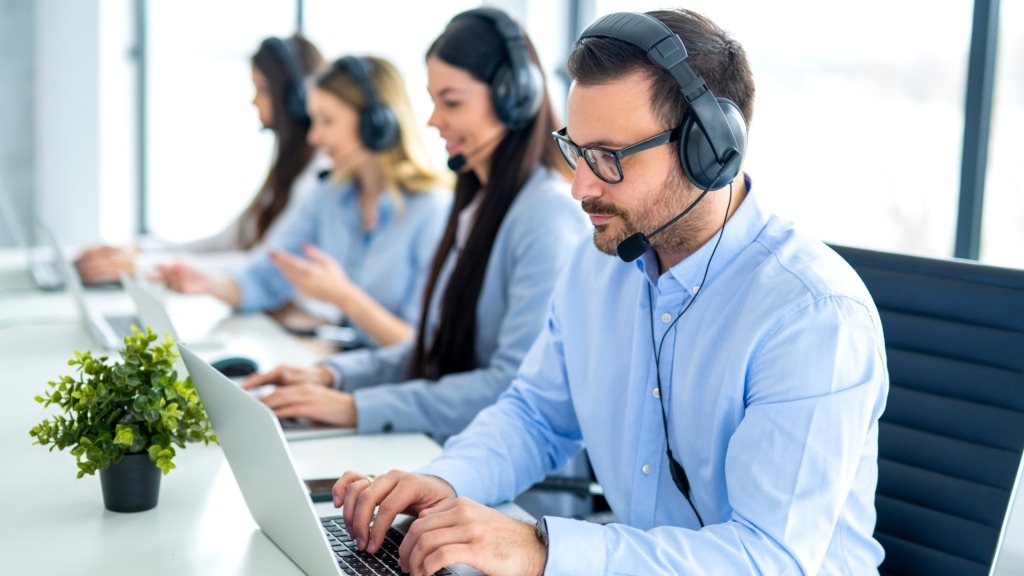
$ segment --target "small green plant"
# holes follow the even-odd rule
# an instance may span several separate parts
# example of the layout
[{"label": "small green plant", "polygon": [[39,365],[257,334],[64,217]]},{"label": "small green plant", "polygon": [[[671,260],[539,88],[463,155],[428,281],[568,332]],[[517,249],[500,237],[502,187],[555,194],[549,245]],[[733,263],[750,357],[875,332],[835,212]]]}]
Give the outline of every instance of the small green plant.
[{"label": "small green plant", "polygon": [[120,362],[108,363],[107,355],[94,358],[91,352],[76,352],[67,365],[75,367],[75,376],[64,376],[48,383],[50,390],[34,399],[45,407],[56,405],[64,412],[45,419],[29,431],[36,444],[50,445],[50,450],[70,448],[70,454],[77,458],[78,478],[106,468],[126,454],[147,452],[151,460],[166,474],[174,468],[175,446],[185,448],[185,442],[218,442],[190,378],[179,380],[173,363],[179,356],[169,335],[163,343],[155,343],[157,337],[150,327],[144,333],[133,327],[133,335],[125,337]]}]

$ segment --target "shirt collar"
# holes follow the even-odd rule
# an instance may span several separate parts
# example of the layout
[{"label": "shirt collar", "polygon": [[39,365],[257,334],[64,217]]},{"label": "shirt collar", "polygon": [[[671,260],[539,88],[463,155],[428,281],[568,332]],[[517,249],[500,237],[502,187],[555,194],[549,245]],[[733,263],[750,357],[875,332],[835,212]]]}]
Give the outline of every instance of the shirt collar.
[{"label": "shirt collar", "polygon": [[[719,242],[718,232],[695,252],[665,272],[682,286],[692,291],[701,284],[706,269],[708,270],[706,284],[712,284],[717,275],[729,265],[758,235],[766,224],[768,217],[758,204],[752,192],[752,183],[750,177],[744,173],[744,179],[747,189],[747,194],[744,200],[726,223]],[[655,250],[649,249],[635,264],[644,277],[657,288],[659,280],[657,273],[659,267]],[[714,193],[729,194],[728,188],[724,188]],[[709,268],[707,261],[712,258]]]}]

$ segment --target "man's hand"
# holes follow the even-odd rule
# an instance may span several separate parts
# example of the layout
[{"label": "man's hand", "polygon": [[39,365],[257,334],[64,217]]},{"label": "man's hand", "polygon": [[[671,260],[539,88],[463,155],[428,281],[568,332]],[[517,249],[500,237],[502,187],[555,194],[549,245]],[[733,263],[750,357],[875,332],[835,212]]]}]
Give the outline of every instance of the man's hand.
[{"label": "man's hand", "polygon": [[467,564],[492,576],[542,575],[545,566],[547,553],[546,546],[538,539],[534,525],[508,517],[500,512],[466,498],[460,498],[443,502],[421,512],[408,531],[400,548],[400,567],[414,576],[430,575],[450,564]]},{"label": "man's hand", "polygon": [[335,485],[333,491],[335,507],[342,506],[346,526],[360,548],[372,553],[377,553],[388,529],[400,513],[416,515],[400,548],[400,564],[403,570],[417,576],[433,574],[445,566],[453,564],[467,564],[492,575],[541,575],[545,566],[547,550],[537,537],[534,526],[509,517],[498,511],[464,498],[456,498],[453,488],[440,478],[397,471],[392,471],[371,481],[361,474],[347,471]]},{"label": "man's hand", "polygon": [[440,503],[454,500],[455,493],[451,486],[439,478],[393,470],[372,480],[359,473],[347,472],[339,479],[332,490],[334,507],[343,507],[343,516],[347,529],[356,542],[359,549],[374,553],[378,551],[388,529],[400,513],[414,515]]}]

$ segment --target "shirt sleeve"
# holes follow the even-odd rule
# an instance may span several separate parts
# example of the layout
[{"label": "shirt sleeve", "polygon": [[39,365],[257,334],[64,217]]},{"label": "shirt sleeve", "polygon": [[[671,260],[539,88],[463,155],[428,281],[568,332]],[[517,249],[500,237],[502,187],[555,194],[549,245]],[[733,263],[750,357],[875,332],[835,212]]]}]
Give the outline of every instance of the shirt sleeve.
[{"label": "shirt sleeve", "polygon": [[332,355],[321,362],[337,375],[336,387],[344,391],[352,392],[367,387],[389,382],[400,382],[409,376],[414,344],[412,339],[386,347],[357,349]]},{"label": "shirt sleeve", "polygon": [[410,290],[400,311],[401,318],[417,329],[423,307],[424,290],[430,275],[433,259],[447,224],[447,215],[451,206],[451,194],[446,192],[428,192],[432,197],[423,199],[425,213],[422,217],[423,222],[417,234],[413,235],[409,251],[413,260],[410,273],[413,280],[410,284]]},{"label": "shirt sleeve", "polygon": [[[538,202],[522,212],[511,225],[505,255],[493,252],[487,266],[505,265],[504,258],[510,262],[504,298],[505,307],[498,322],[497,345],[481,367],[470,371],[446,375],[436,381],[414,380],[355,391],[359,432],[378,432],[384,430],[425,432],[443,438],[462,431],[479,411],[493,403],[510,384],[523,358],[542,327],[552,289],[570,254],[580,239],[582,217],[575,203]],[[478,317],[488,314],[488,310],[478,309]]]}]

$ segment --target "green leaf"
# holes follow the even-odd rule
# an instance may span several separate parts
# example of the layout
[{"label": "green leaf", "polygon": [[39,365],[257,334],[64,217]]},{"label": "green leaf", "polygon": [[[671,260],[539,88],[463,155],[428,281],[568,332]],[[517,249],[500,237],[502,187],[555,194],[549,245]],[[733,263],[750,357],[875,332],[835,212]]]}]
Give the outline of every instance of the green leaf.
[{"label": "green leaf", "polygon": [[44,407],[56,405],[61,411],[30,427],[29,433],[36,444],[47,446],[49,450],[68,450],[76,460],[79,477],[105,468],[128,452],[148,452],[151,458],[165,474],[174,468],[175,445],[184,447],[186,442],[218,442],[189,378],[179,382],[173,361],[178,357],[172,338],[166,337],[157,344],[157,336],[148,326],[145,333],[138,331],[124,340],[119,359],[112,360],[106,356],[94,357],[90,351],[75,351],[67,364],[73,368],[73,375],[64,375],[46,384],[50,391],[34,397],[34,401]]}]

